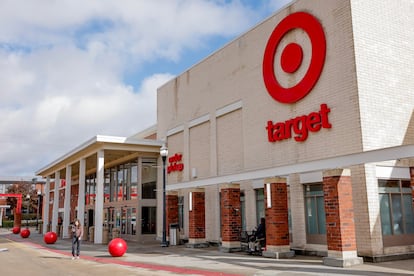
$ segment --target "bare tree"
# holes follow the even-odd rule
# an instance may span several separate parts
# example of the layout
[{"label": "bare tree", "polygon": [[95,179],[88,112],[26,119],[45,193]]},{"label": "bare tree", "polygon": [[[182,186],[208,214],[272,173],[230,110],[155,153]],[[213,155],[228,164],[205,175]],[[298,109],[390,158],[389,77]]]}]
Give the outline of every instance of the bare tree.
[{"label": "bare tree", "polygon": [[[25,182],[21,182],[21,183],[14,184],[8,187],[7,192],[7,193],[12,194],[22,194],[22,208],[26,208],[29,207],[29,213],[31,209],[32,210],[37,210],[37,192],[34,188],[32,184],[32,183]],[[17,206],[17,198],[13,197],[8,197],[7,200],[7,204],[14,210]],[[26,199],[28,194],[30,195],[30,199]]]}]

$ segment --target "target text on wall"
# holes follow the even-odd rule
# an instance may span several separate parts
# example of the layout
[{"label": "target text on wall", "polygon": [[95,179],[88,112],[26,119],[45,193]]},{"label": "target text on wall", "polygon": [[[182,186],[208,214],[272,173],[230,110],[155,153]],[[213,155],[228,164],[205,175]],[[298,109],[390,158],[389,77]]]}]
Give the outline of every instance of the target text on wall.
[{"label": "target text on wall", "polygon": [[[319,21],[311,14],[304,12],[296,12],[285,17],[275,28],[271,34],[265,49],[263,61],[263,78],[265,86],[270,96],[275,100],[283,104],[293,104],[303,99],[309,94],[316,84],[321,76],[325,61],[326,53],[326,39],[323,28]],[[329,118],[330,109],[326,103],[321,103],[319,111],[309,113],[308,115],[303,115],[280,122],[268,121],[266,128],[269,142],[276,142],[293,138],[298,142],[306,141],[310,132],[318,132],[323,128],[328,129],[332,128]],[[296,85],[289,87],[283,87],[278,79],[284,76],[276,74],[275,65],[289,76],[293,76],[303,64],[303,54],[310,55],[310,63],[305,74]],[[282,49],[277,48],[285,36],[295,29],[300,29],[308,36],[311,44],[311,51],[304,51],[301,45],[294,41],[289,43]],[[276,60],[276,51],[281,51],[280,55],[280,60]]]},{"label": "target text on wall", "polygon": [[310,114],[306,115],[299,116],[282,122],[273,123],[273,121],[268,121],[267,124],[268,142],[275,142],[283,140],[292,138],[293,137],[296,141],[301,142],[305,141],[308,138],[309,132],[317,132],[324,128],[328,129],[332,127],[328,116],[331,109],[325,104],[321,104],[319,112],[311,112]]},{"label": "target text on wall", "polygon": [[169,163],[170,163],[168,167],[167,168],[167,173],[169,174],[172,172],[179,171],[183,171],[184,167],[184,165],[182,162],[182,154],[178,153],[177,153],[172,156],[168,158]]}]

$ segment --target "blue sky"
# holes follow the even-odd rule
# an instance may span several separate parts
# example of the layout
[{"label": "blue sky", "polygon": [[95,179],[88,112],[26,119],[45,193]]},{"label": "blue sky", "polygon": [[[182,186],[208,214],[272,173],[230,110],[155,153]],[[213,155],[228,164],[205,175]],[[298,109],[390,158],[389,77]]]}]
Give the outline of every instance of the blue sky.
[{"label": "blue sky", "polygon": [[136,0],[17,0],[0,2],[0,148],[0,177],[13,176],[32,176],[36,171],[95,135],[129,136],[156,123],[156,89],[170,79],[186,70],[275,12],[291,0]]}]

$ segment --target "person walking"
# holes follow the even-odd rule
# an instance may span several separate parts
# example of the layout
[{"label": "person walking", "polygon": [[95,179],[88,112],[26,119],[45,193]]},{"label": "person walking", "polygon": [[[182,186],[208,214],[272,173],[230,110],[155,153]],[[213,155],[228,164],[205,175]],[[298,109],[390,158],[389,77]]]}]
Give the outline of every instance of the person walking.
[{"label": "person walking", "polygon": [[72,260],[77,259],[79,259],[80,251],[80,242],[82,238],[83,234],[83,228],[79,220],[77,218],[72,226]]}]

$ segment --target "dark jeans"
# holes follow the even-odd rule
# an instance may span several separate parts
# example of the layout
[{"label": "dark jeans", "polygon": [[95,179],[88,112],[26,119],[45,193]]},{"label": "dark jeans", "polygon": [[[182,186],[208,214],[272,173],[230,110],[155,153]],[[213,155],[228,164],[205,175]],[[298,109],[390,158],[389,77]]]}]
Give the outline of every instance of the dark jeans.
[{"label": "dark jeans", "polygon": [[[75,256],[79,256],[80,252],[80,243],[81,241],[74,235],[72,238],[72,254],[75,258]],[[75,250],[75,244],[76,246],[76,253]]]}]

